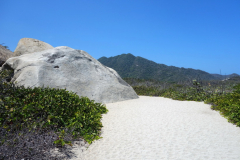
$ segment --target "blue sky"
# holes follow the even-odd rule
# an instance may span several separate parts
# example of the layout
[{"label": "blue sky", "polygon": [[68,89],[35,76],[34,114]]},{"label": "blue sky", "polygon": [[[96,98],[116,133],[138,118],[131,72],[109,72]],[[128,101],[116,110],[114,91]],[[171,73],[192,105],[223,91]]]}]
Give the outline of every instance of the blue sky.
[{"label": "blue sky", "polygon": [[131,53],[136,56],[140,56],[158,63],[180,67],[199,69],[211,73],[217,73],[228,74],[235,73],[240,74],[240,0],[43,0],[39,1],[31,0],[1,0],[0,9],[0,44],[4,43],[9,46],[10,50],[14,51],[20,38],[34,38],[50,44],[54,47],[61,46],[68,46],[72,48],[84,50],[97,59],[103,56],[109,57],[119,55],[123,53]]}]

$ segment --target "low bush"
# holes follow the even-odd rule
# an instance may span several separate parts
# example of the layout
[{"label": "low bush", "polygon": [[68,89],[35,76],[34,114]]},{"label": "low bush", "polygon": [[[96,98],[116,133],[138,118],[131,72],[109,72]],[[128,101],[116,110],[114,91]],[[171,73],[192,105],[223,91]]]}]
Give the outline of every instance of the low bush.
[{"label": "low bush", "polygon": [[211,108],[215,110],[219,110],[222,115],[226,117],[229,121],[230,122],[235,124],[240,127],[240,84],[237,85],[232,88],[236,89],[231,93],[227,93],[226,95],[215,95],[205,100],[205,103],[208,103],[213,104]]},{"label": "low bush", "polygon": [[193,83],[191,87],[186,87],[182,85],[178,84],[175,84],[165,89],[161,89],[161,87],[147,86],[141,85],[143,86],[133,86],[133,88],[138,95],[155,96],[160,96],[170,98],[177,100],[186,100],[199,101],[203,101],[207,98],[209,98],[211,94],[202,88],[202,87],[199,82],[195,81],[193,81]]},{"label": "low bush", "polygon": [[159,90],[158,88],[150,86],[151,87],[143,86],[133,86],[133,88],[138,95],[142,95],[153,96],[160,96],[166,91],[162,90]]},{"label": "low bush", "polygon": [[[32,88],[26,88],[22,86],[17,87],[12,83],[6,81],[11,72],[7,73],[4,71],[1,72],[0,95],[0,151],[0,157],[11,157],[11,154],[3,151],[4,150],[3,146],[7,146],[13,149],[20,144],[27,144],[27,141],[35,134],[47,138],[45,134],[49,133],[49,136],[54,140],[49,142],[54,142],[55,146],[63,147],[66,144],[71,145],[71,141],[65,139],[70,136],[70,140],[82,138],[89,143],[99,138],[102,125],[101,121],[102,115],[108,111],[104,105],[100,103],[96,103],[92,100],[86,97],[80,97],[72,92],[66,91],[66,89],[42,88],[38,87]],[[21,154],[24,157],[23,155],[32,150],[31,149]],[[27,133],[31,137],[26,137]],[[15,140],[11,135],[15,135]],[[26,142],[20,142],[19,140],[24,141]]]}]

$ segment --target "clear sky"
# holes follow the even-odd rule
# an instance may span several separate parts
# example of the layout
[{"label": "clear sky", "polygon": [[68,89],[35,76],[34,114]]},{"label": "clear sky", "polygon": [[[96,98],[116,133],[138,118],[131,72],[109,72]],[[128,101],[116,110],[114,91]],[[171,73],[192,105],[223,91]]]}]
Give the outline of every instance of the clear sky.
[{"label": "clear sky", "polygon": [[199,69],[211,73],[217,73],[228,74],[235,73],[240,74],[240,0],[1,0],[0,7],[0,44],[3,43],[9,47],[11,51],[14,51],[20,38],[34,38],[48,43],[54,47],[61,46],[68,46],[72,48],[84,50],[97,59],[103,56],[109,57],[119,55],[123,53],[131,53],[136,56],[140,56],[158,63],[180,67]]}]

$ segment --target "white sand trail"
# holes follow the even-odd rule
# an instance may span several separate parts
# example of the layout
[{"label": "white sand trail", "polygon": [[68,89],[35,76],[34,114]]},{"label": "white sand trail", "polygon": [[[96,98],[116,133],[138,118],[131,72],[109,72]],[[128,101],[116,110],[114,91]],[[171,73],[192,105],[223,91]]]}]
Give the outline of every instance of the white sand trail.
[{"label": "white sand trail", "polygon": [[178,101],[160,97],[154,97],[140,96],[139,99],[130,100],[114,103],[110,103],[106,105],[109,111],[108,113],[103,115],[102,124],[103,122],[102,135],[103,138],[94,142],[90,145],[88,149],[83,152],[80,150],[76,150],[77,155],[83,155],[85,160],[240,160],[240,128],[230,123],[216,111],[211,110],[209,105],[202,103],[204,102],[182,101]]}]

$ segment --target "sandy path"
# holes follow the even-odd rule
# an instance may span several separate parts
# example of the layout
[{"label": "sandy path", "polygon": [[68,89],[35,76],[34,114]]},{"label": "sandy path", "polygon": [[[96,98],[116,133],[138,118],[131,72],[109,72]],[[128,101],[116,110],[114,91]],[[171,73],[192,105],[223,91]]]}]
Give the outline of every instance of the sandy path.
[{"label": "sandy path", "polygon": [[110,103],[106,105],[109,111],[108,113],[104,115],[102,120],[103,124],[102,135],[103,138],[97,141],[93,142],[87,150],[82,153],[79,149],[76,153],[84,156],[86,160],[240,160],[240,128],[230,123],[217,112],[210,109],[210,106],[203,103],[204,102],[181,101],[172,100],[167,98],[140,96],[139,99],[125,101],[114,103]]}]

